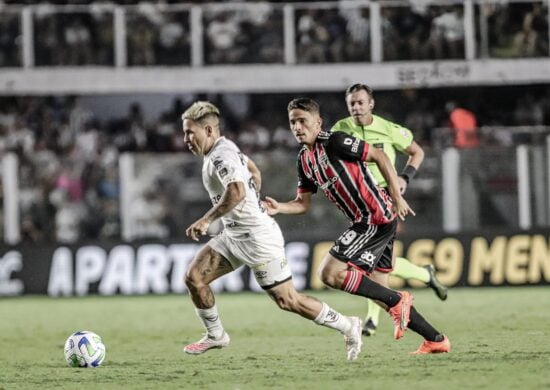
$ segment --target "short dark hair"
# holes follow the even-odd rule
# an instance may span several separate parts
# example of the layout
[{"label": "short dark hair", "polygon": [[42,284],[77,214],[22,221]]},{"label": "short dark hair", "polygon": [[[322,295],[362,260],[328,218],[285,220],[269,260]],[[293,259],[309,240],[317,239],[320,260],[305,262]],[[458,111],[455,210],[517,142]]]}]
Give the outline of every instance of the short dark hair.
[{"label": "short dark hair", "polygon": [[288,104],[287,111],[290,112],[291,110],[298,109],[306,111],[310,113],[315,113],[320,114],[320,107],[318,103],[314,100],[310,98],[304,97],[294,99]]},{"label": "short dark hair", "polygon": [[346,89],[345,96],[348,96],[349,94],[363,90],[367,92],[368,96],[372,98],[373,96],[373,92],[372,88],[365,84],[359,83],[357,83],[352,85]]}]

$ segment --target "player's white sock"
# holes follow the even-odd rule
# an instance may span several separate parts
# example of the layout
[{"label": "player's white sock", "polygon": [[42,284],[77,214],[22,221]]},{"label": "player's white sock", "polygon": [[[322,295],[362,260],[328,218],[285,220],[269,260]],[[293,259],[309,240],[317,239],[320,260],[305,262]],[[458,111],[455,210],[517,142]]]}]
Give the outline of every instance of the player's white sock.
[{"label": "player's white sock", "polygon": [[322,302],[322,308],[320,313],[314,320],[315,323],[334,329],[338,330],[344,334],[350,331],[352,324],[349,319],[349,317],[343,315],[328,306],[326,303]]},{"label": "player's white sock", "polygon": [[222,336],[224,331],[223,326],[219,317],[218,310],[216,304],[212,308],[206,309],[200,309],[196,308],[195,310],[197,314],[207,331],[208,335],[213,337],[217,339]]}]

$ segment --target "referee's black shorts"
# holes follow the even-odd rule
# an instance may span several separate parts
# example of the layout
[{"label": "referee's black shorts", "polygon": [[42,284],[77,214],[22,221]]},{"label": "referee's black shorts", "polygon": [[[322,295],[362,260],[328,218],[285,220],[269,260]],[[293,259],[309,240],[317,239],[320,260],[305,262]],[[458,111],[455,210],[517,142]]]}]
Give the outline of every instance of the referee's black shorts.
[{"label": "referee's black shorts", "polygon": [[349,264],[351,266],[369,274],[375,270],[380,272],[389,273],[393,270],[392,259],[393,245],[396,235],[397,219],[387,224],[379,225],[371,225],[364,222],[357,222],[348,229],[335,241],[335,245],[330,250],[330,254],[339,260]]}]

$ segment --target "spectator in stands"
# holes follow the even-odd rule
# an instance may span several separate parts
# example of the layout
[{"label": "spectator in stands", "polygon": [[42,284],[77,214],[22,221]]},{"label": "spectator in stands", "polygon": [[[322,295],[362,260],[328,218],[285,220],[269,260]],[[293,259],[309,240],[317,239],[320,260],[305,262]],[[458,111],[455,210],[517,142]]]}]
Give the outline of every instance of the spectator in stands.
[{"label": "spectator in stands", "polygon": [[445,107],[447,112],[449,115],[449,127],[454,131],[454,146],[461,149],[478,147],[479,144],[477,120],[474,113],[464,108],[459,107],[456,103],[451,101],[447,103]]},{"label": "spectator in stands", "polygon": [[529,126],[544,125],[544,112],[545,112],[543,100],[536,100],[532,95],[529,95],[518,98],[516,107],[513,113],[513,117],[516,125],[521,126]]},{"label": "spectator in stands", "polygon": [[421,59],[423,56],[425,42],[428,40],[428,27],[423,15],[411,8],[399,7],[391,21],[397,34],[397,40],[394,44],[398,47],[398,55],[397,59],[401,60],[406,59]]},{"label": "spectator in stands", "polygon": [[63,47],[61,44],[62,39],[58,31],[58,24],[53,13],[51,4],[41,3],[34,8],[35,24],[34,28],[35,32],[35,44],[36,50],[35,59],[36,65],[60,65],[64,63],[64,52]]},{"label": "spectator in stands", "polygon": [[299,54],[298,61],[302,63],[322,63],[327,61],[326,47],[329,41],[330,35],[325,26],[318,22],[321,17],[321,11],[313,9],[309,9],[299,17],[297,26],[298,46]]},{"label": "spectator in stands", "polygon": [[114,65],[114,44],[113,15],[112,11],[114,7],[112,3],[95,2],[90,5],[92,19],[93,19],[93,38],[95,50],[95,58],[94,63],[101,65]]},{"label": "spectator in stands", "polygon": [[159,33],[159,50],[158,61],[160,64],[173,65],[177,65],[188,64],[190,60],[189,37],[188,27],[186,22],[189,18],[188,14],[176,13],[166,13],[165,20],[161,25]]},{"label": "spectator in stands", "polygon": [[[16,13],[8,13],[4,12],[1,14],[0,33],[0,66],[17,66],[21,65],[20,56],[22,40],[18,39],[19,31],[19,15]],[[0,2],[0,10],[2,8]]]},{"label": "spectator in stands", "polygon": [[64,39],[67,46],[67,65],[77,65],[92,64],[91,33],[88,27],[78,18],[74,18],[70,24],[64,28]]},{"label": "spectator in stands", "polygon": [[346,59],[349,61],[367,61],[370,57],[370,25],[368,13],[368,8],[359,9],[355,8],[348,10],[342,10],[343,14],[347,21],[346,24],[347,37],[344,50],[345,50]]},{"label": "spectator in stands", "polygon": [[259,57],[257,62],[266,63],[280,63],[284,62],[284,52],[283,33],[283,29],[280,18],[268,18],[262,26],[262,32],[256,38]]},{"label": "spectator in stands", "polygon": [[326,10],[321,21],[321,24],[326,27],[328,35],[327,46],[325,50],[326,51],[330,62],[345,62],[344,51],[345,44],[348,39],[346,32],[346,20],[334,9]]},{"label": "spectator in stands", "polygon": [[525,14],[523,20],[521,29],[513,36],[510,56],[517,57],[534,57],[548,55],[548,43],[541,37],[548,34],[548,30],[542,31],[537,31],[535,24],[536,25],[545,27],[543,23],[537,23],[540,18],[541,8],[540,4],[533,5],[533,10]]},{"label": "spectator in stands", "polygon": [[432,22],[432,33],[430,39],[435,52],[436,59],[453,58],[464,58],[464,25],[463,6],[459,5],[447,8],[441,15],[434,18]]},{"label": "spectator in stands", "polygon": [[220,63],[238,63],[243,53],[239,50],[237,50],[236,41],[240,33],[239,23],[229,12],[220,12],[215,16],[214,20],[209,23],[206,29],[206,33],[209,45],[208,56],[209,63],[217,64]]},{"label": "spectator in stands", "polygon": [[135,26],[128,34],[128,50],[129,56],[128,61],[129,65],[152,65],[156,63],[155,51],[154,48],[156,37],[154,26],[145,15],[140,15],[135,16],[133,26]]}]

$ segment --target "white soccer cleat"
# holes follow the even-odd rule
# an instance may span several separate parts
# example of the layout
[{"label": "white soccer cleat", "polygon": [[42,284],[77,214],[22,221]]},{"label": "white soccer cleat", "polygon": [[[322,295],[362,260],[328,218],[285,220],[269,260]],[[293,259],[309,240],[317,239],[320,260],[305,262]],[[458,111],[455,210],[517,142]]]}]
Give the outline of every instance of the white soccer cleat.
[{"label": "white soccer cleat", "polygon": [[229,345],[230,339],[229,335],[224,331],[223,335],[220,338],[216,339],[213,338],[207,334],[197,342],[188,345],[183,348],[184,352],[195,355],[201,354],[211,349],[217,348],[221,348],[225,347]]},{"label": "white soccer cleat", "polygon": [[361,351],[362,343],[362,320],[358,317],[349,317],[352,326],[349,332],[344,335],[345,344],[347,353],[347,360],[352,361],[356,359]]}]

